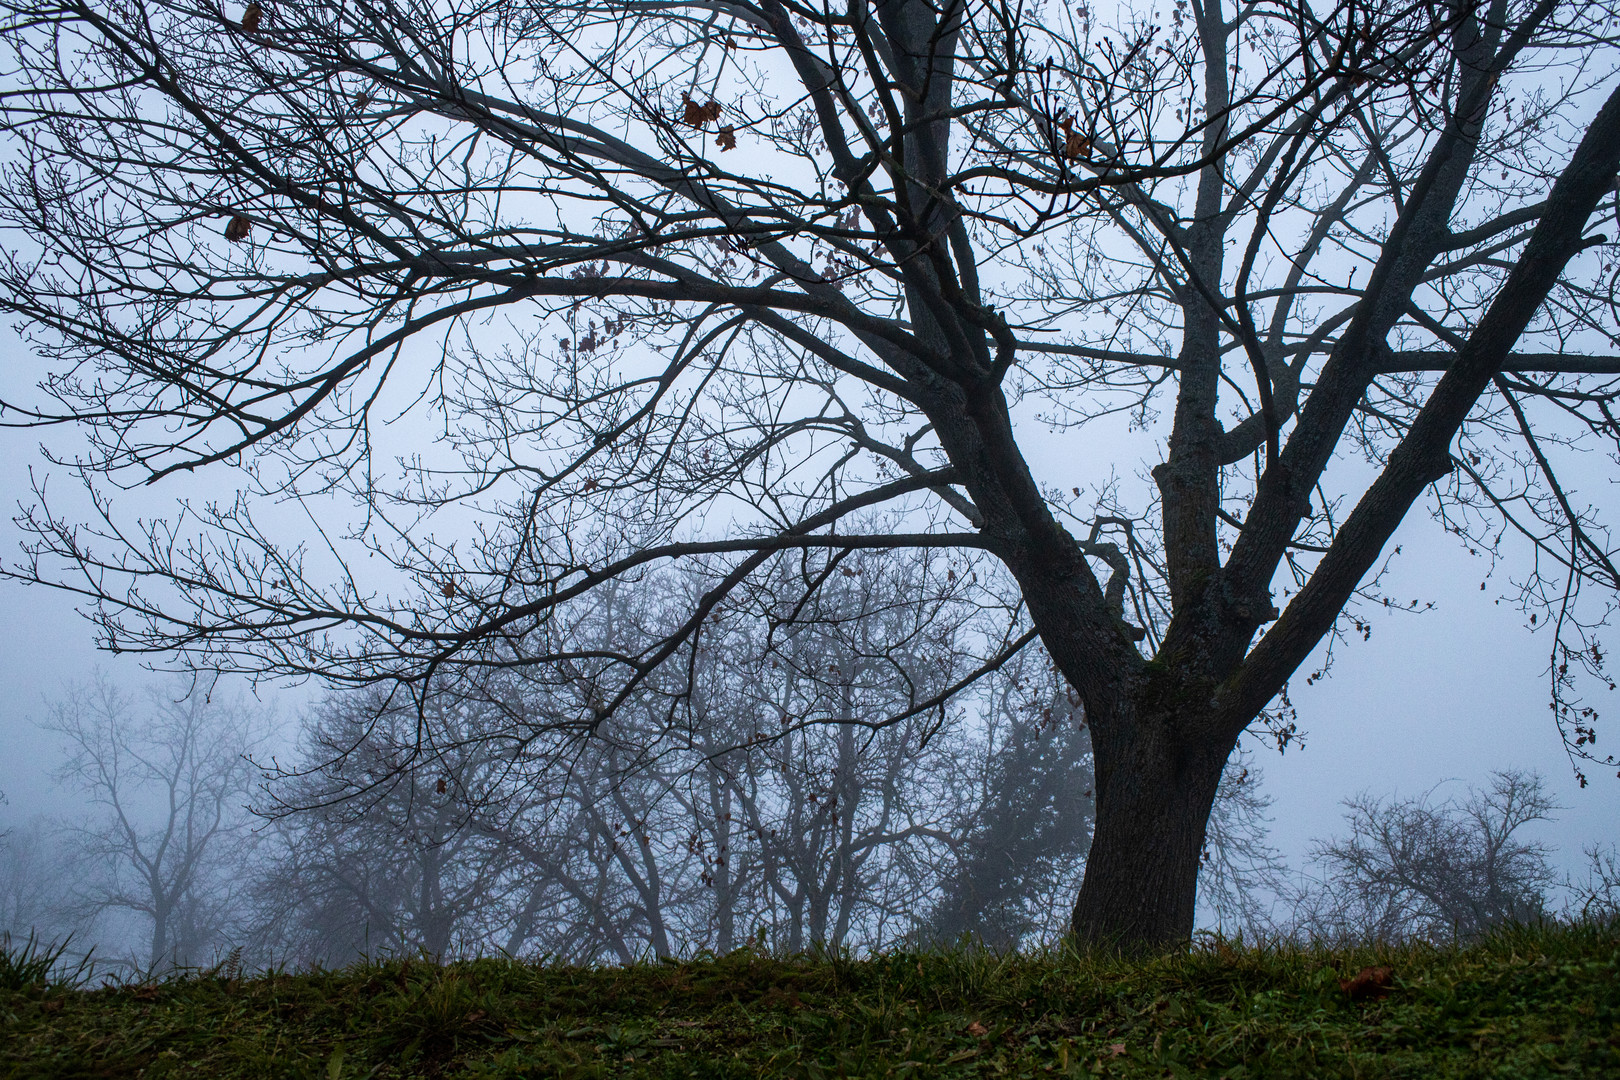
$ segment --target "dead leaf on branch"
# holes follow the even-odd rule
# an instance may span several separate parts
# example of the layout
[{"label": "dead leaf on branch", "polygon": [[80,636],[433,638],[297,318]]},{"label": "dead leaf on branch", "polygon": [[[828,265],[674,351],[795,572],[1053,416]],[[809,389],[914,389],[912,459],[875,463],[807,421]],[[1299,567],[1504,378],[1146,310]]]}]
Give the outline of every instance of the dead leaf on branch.
[{"label": "dead leaf on branch", "polygon": [[447,580],[441,587],[441,593],[447,599],[454,598],[457,594],[457,588],[454,580]]},{"label": "dead leaf on branch", "polygon": [[716,137],[716,144],[722,152],[735,148],[737,144],[734,125],[726,125],[719,128]]},{"label": "dead leaf on branch", "polygon": [[1059,122],[1065,135],[1063,154],[1067,160],[1079,160],[1089,156],[1092,148],[1090,140],[1073,131],[1073,117],[1065,117]]},{"label": "dead leaf on branch", "polygon": [[258,30],[263,16],[263,9],[260,3],[255,0],[244,11],[240,25],[243,32],[251,33]]},{"label": "dead leaf on branch", "polygon": [[252,223],[246,216],[238,214],[232,217],[224,231],[225,238],[234,243],[240,243],[247,239],[251,231]]},{"label": "dead leaf on branch", "polygon": [[689,94],[683,92],[684,109],[682,119],[685,124],[702,129],[708,122],[718,120],[721,113],[721,105],[716,101],[711,101],[706,104],[700,104],[692,99]]},{"label": "dead leaf on branch", "polygon": [[441,795],[447,793],[447,782],[443,777],[437,780],[436,788],[436,792]]}]

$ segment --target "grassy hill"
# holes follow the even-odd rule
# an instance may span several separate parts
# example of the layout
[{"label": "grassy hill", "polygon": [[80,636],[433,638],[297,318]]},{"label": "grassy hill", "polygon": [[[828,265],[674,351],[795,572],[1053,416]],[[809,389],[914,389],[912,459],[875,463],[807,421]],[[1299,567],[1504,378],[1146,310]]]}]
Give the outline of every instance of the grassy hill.
[{"label": "grassy hill", "polygon": [[[429,1077],[872,1078],[976,1077],[1620,1077],[1620,926],[1512,929],[1470,948],[1234,949],[1221,943],[1144,961],[1057,954],[996,957],[978,953],[896,953],[868,959],[766,957],[747,950],[711,960],[586,970],[489,959],[447,965],[395,959],[331,972],[232,978],[219,971],[149,985],[76,989],[37,983],[0,991],[0,1077],[368,1078]],[[1360,972],[1379,965],[1392,968],[1387,991],[1372,974],[1345,988]]]}]

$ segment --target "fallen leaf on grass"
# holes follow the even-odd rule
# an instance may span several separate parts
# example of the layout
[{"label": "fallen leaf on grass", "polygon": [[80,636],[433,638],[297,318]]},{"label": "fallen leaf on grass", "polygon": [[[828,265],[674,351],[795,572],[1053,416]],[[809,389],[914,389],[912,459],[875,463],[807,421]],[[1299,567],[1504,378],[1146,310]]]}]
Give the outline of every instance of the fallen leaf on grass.
[{"label": "fallen leaf on grass", "polygon": [[784,988],[776,986],[770,986],[760,999],[760,1004],[765,1007],[773,1007],[791,1010],[797,1010],[805,1007],[800,999],[796,988],[792,987]]},{"label": "fallen leaf on grass", "polygon": [[1364,968],[1351,978],[1338,980],[1340,987],[1352,1001],[1361,1001],[1384,998],[1389,993],[1393,985],[1393,969],[1388,966],[1369,966]]},{"label": "fallen leaf on grass", "polygon": [[1125,1043],[1115,1043],[1109,1045],[1107,1048],[1110,1057],[1116,1057],[1124,1055],[1127,1051]]},{"label": "fallen leaf on grass", "polygon": [[988,1034],[988,1028],[978,1021],[974,1021],[967,1027],[967,1034],[977,1037]]}]

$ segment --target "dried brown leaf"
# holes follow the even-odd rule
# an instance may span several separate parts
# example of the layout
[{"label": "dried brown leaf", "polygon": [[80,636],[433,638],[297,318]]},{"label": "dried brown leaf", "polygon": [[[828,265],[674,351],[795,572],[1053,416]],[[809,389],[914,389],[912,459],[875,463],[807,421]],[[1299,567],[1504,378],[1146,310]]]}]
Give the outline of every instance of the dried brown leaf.
[{"label": "dried brown leaf", "polygon": [[1089,156],[1092,148],[1091,141],[1073,130],[1073,119],[1067,116],[1060,122],[1065,134],[1063,153],[1068,160],[1078,160]]},{"label": "dried brown leaf", "polygon": [[247,239],[251,231],[252,223],[246,216],[238,214],[232,217],[224,231],[225,238],[231,242],[240,243]]},{"label": "dried brown leaf", "polygon": [[707,123],[718,119],[721,112],[721,107],[717,101],[711,101],[705,104],[700,104],[692,99],[689,94],[683,94],[684,107],[682,121],[687,125],[699,128],[704,127]]},{"label": "dried brown leaf", "polygon": [[1382,998],[1387,996],[1393,986],[1393,969],[1388,966],[1369,966],[1364,968],[1351,978],[1338,980],[1341,988],[1353,1002]]}]

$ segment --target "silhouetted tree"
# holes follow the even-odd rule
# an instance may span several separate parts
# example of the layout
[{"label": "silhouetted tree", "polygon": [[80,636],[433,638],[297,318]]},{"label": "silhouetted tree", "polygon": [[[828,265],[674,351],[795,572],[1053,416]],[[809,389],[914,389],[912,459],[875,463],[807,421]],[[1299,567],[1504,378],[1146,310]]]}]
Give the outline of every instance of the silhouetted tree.
[{"label": "silhouetted tree", "polygon": [[9,934],[14,941],[26,940],[32,932],[41,940],[59,941],[72,933],[75,947],[83,944],[86,926],[74,916],[72,897],[79,885],[74,876],[76,868],[64,855],[60,824],[41,815],[37,815],[0,833],[0,933]]},{"label": "silhouetted tree", "polygon": [[1241,751],[1230,760],[1210,816],[1199,879],[1199,904],[1216,931],[1229,936],[1243,935],[1252,941],[1278,936],[1279,932],[1271,908],[1291,893],[1286,859],[1270,844],[1267,811],[1273,800],[1260,792],[1262,774],[1249,753]]},{"label": "silhouetted tree", "polygon": [[1613,845],[1590,844],[1583,849],[1586,860],[1584,877],[1577,879],[1572,876],[1564,882],[1572,897],[1563,914],[1572,920],[1612,921],[1620,918],[1620,850]]}]

